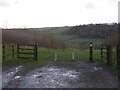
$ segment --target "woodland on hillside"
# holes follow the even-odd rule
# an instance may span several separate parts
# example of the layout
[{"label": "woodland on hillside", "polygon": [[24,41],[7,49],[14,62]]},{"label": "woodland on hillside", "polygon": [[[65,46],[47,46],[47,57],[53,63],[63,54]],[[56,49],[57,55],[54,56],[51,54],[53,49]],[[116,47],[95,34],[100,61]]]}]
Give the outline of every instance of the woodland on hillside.
[{"label": "woodland on hillside", "polygon": [[81,37],[97,37],[104,38],[110,36],[114,34],[117,34],[118,28],[118,24],[117,23],[113,23],[111,24],[92,24],[84,25],[74,26],[69,29],[69,30],[62,32],[65,34],[72,34],[79,35]]}]

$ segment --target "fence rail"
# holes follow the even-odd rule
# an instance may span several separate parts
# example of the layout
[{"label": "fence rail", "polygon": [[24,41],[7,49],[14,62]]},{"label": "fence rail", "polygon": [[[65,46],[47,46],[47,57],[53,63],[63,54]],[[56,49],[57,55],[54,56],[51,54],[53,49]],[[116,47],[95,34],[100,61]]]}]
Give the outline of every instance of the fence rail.
[{"label": "fence rail", "polygon": [[[17,44],[17,45],[16,44],[5,44],[3,42],[2,49],[3,49],[3,55],[2,56],[3,56],[3,60],[5,60],[5,57],[12,56],[13,59],[15,57],[16,54],[17,58],[33,58],[35,60],[39,59],[37,58],[37,54],[38,54],[37,52],[38,52],[37,49],[38,47],[37,44],[34,44],[34,45],[24,45],[24,44]],[[24,51],[27,50],[27,52]],[[29,51],[32,51],[32,52],[29,52]],[[26,56],[26,55],[29,55],[29,56]],[[24,48],[22,46],[24,46]],[[25,47],[27,47],[26,49]],[[33,56],[31,56],[32,54]],[[31,48],[31,47],[33,47]],[[22,47],[22,48],[21,48]]]},{"label": "fence rail", "polygon": [[[58,51],[56,50],[46,51],[46,49],[44,50],[40,50],[40,48],[38,48],[38,44],[29,45],[19,44],[12,44],[8,45],[3,43],[3,47],[2,45],[3,51],[3,60],[7,59],[6,58],[6,57],[11,56],[13,58],[30,58],[36,60],[46,59],[46,58],[50,60],[50,59],[54,61],[59,61],[60,59],[69,60],[80,60],[81,58],[80,51],[78,52],[74,50],[70,51],[72,52],[67,52],[64,50],[58,50]],[[109,43],[105,46],[106,45],[100,45],[99,52],[100,52],[99,54],[100,58],[102,61],[106,60],[106,64],[110,65],[108,64],[110,64],[112,60],[110,59],[113,57],[111,57],[113,54],[111,45]],[[88,58],[90,62],[94,62],[94,51],[96,50],[92,50],[95,48],[93,48],[93,44],[92,41],[89,45],[89,47],[88,54],[85,56],[83,57],[88,57]],[[116,52],[115,52],[116,54],[118,53]],[[117,58],[117,55],[116,56]]]}]

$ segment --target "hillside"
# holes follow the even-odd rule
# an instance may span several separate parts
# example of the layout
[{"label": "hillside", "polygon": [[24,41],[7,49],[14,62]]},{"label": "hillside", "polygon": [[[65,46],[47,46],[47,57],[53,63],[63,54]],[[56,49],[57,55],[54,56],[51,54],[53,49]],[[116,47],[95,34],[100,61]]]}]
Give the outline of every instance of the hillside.
[{"label": "hillside", "polygon": [[63,48],[64,46],[64,42],[60,40],[50,37],[46,35],[43,35],[43,34],[32,31],[31,31],[28,29],[3,29],[2,32],[2,41],[7,44],[8,43],[18,43],[22,44],[20,43],[25,44],[30,44],[39,43],[37,44],[41,47],[54,48]]},{"label": "hillside", "polygon": [[[89,42],[93,42],[94,45],[97,46],[106,41],[108,40],[108,41],[112,40],[111,42],[117,43],[115,42],[117,41],[113,38],[117,35],[115,35],[117,32],[117,24],[115,23],[111,24],[95,24],[83,25],[75,26],[67,27],[69,26],[59,27],[54,27],[38,28],[29,28],[26,30],[22,30],[22,31],[18,29],[14,30],[3,30],[3,41],[5,41],[9,42],[10,39],[14,42],[15,41],[16,43],[16,40],[24,40],[25,43],[27,39],[30,42],[37,42],[37,41],[43,45],[44,47],[43,43],[46,43],[47,47],[48,47],[54,44],[56,47],[57,43],[61,43],[59,42],[63,43],[64,42],[67,48],[68,47],[81,48],[88,47],[89,43]],[[9,40],[6,40],[7,37]],[[18,39],[14,38],[17,37]],[[111,37],[112,35],[112,39]],[[25,37],[22,37],[23,36]],[[107,37],[107,40],[106,39]]]},{"label": "hillside", "polygon": [[[77,40],[79,40],[79,39],[86,39],[87,40],[88,38],[85,37],[81,37],[79,35],[76,35],[75,34],[73,35],[73,34],[66,34],[66,33],[63,33],[69,31],[72,27],[67,27],[67,26],[66,27],[50,27],[50,28],[32,28],[30,30],[37,32],[37,33],[41,33],[65,41],[65,42],[76,42],[76,41],[78,42]],[[93,39],[92,37],[91,39]],[[90,39],[90,38],[89,38]],[[100,38],[99,38],[100,39]],[[75,40],[75,41],[74,41]],[[80,42],[81,42],[81,41]]]},{"label": "hillside", "polygon": [[117,23],[114,23],[110,24],[92,24],[84,25],[74,26],[70,28],[70,29],[63,32],[65,34],[79,35],[81,37],[94,37],[99,38],[97,37],[101,38],[105,38],[112,35],[117,33],[118,29],[118,24]]},{"label": "hillside", "polygon": [[105,38],[109,36],[117,33],[117,24],[115,23],[111,23],[113,24],[93,24],[83,25],[75,26],[67,27],[69,26],[61,27],[55,27],[39,28],[31,28],[30,30],[34,31],[38,33],[42,33],[43,34],[51,37],[54,38],[64,41],[67,46],[72,47],[78,47],[78,48],[82,46],[86,46],[90,43],[88,42],[92,42],[96,45],[99,45],[104,42]]}]

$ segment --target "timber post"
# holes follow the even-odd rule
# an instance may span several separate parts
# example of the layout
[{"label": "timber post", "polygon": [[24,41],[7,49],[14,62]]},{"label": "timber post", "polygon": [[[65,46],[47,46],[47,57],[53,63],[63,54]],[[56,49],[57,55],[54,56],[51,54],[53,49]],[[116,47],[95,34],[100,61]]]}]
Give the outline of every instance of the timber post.
[{"label": "timber post", "polygon": [[92,63],[93,61],[93,46],[92,42],[90,42],[89,47],[90,51],[89,49],[90,52],[89,59]]}]

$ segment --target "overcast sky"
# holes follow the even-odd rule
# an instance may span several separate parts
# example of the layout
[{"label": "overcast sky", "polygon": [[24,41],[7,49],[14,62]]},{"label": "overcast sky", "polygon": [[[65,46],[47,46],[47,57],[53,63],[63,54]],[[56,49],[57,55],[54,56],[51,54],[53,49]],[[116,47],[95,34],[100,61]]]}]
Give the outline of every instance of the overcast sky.
[{"label": "overcast sky", "polygon": [[15,27],[46,27],[63,26],[71,26],[83,24],[98,23],[107,23],[118,22],[118,1],[120,0],[0,0],[0,27],[3,27],[7,26],[8,28]]}]

